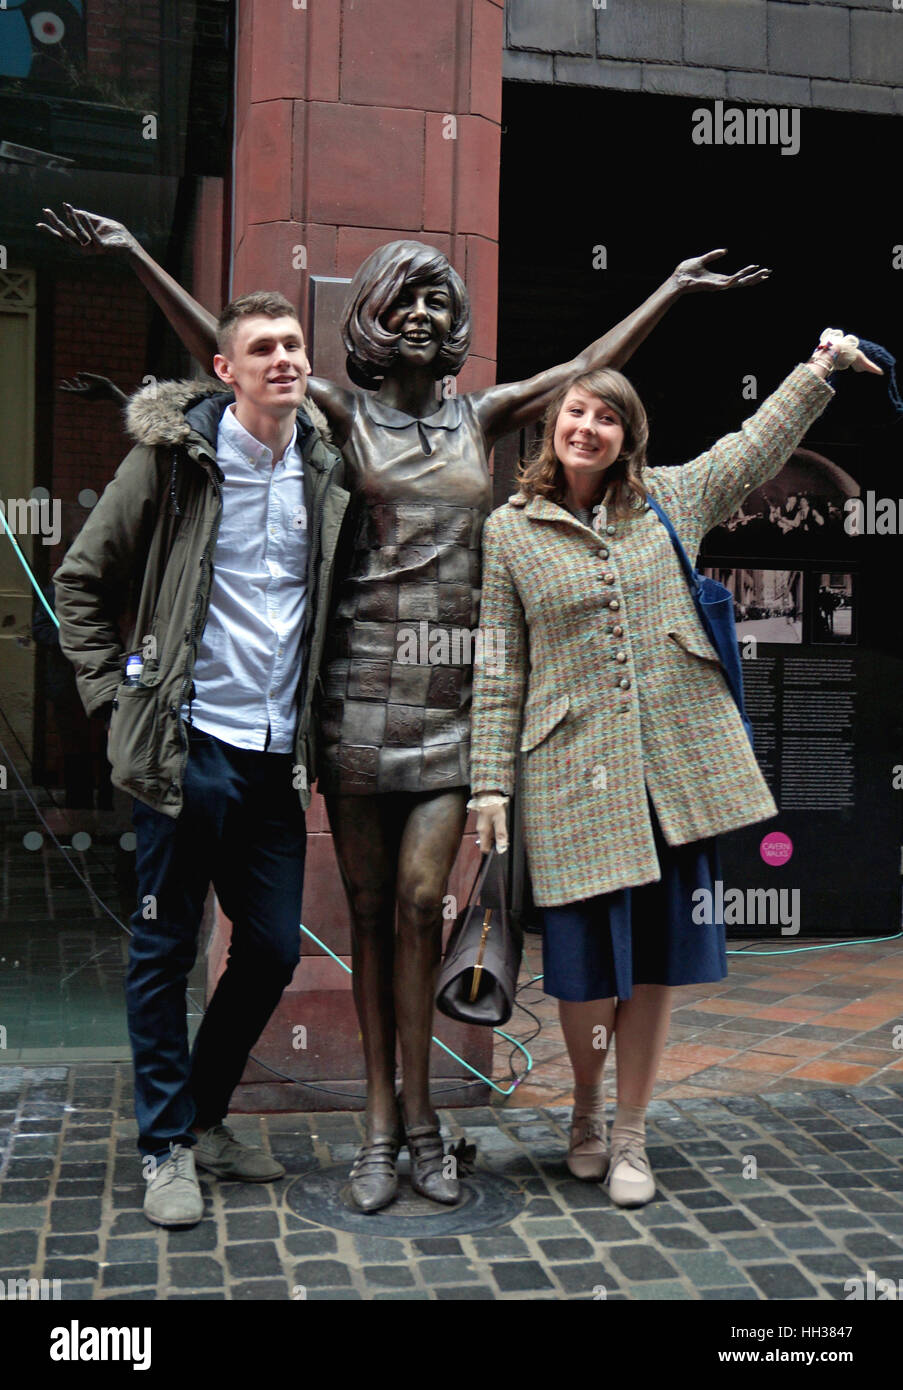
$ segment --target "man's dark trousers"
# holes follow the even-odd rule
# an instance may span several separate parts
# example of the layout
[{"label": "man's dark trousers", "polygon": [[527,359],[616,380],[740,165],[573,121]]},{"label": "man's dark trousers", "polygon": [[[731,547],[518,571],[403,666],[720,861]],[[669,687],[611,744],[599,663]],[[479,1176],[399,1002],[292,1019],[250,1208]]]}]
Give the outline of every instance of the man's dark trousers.
[{"label": "man's dark trousers", "polygon": [[[298,965],[306,828],[297,790],[293,786],[293,755],[242,750],[191,727],[181,813],[175,820],[137,801],[132,812],[136,831],[139,904],[133,917],[126,990],[128,1023],[135,1067],[135,1104],[141,1153],[161,1159],[168,1156],[171,1143],[194,1144],[193,1123],[205,1129],[223,1120],[250,1053]],[[232,921],[232,939],[226,968],[211,999],[189,1059],[186,1011],[186,982],[194,962],[205,899],[211,881],[224,914]]]}]

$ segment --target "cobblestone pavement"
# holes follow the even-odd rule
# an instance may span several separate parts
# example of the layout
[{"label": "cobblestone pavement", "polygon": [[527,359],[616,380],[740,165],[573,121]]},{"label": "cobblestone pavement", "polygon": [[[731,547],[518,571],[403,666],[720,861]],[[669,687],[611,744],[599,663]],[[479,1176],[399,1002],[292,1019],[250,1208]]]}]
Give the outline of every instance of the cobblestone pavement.
[{"label": "cobblestone pavement", "polygon": [[[207,1203],[203,1222],[189,1230],[163,1232],[144,1221],[128,1066],[87,1063],[43,1068],[0,1067],[0,1278],[59,1278],[63,1299],[416,1300],[432,1299],[841,1300],[851,1278],[903,1280],[903,1077],[857,1087],[653,1101],[649,1114],[649,1152],[660,1190],[653,1204],[634,1212],[615,1209],[600,1185],[571,1180],[564,1163],[569,1108],[482,1108],[443,1112],[446,1136],[476,1143],[476,1167],[460,1209],[441,1209],[408,1193],[388,1210],[364,1218],[342,1201],[345,1175],[361,1133],[359,1116],[350,1113],[237,1116],[232,1124],[239,1136],[267,1145],[289,1169],[287,1178],[273,1186],[223,1183],[201,1176]],[[319,1220],[309,1219],[323,1199]]]}]

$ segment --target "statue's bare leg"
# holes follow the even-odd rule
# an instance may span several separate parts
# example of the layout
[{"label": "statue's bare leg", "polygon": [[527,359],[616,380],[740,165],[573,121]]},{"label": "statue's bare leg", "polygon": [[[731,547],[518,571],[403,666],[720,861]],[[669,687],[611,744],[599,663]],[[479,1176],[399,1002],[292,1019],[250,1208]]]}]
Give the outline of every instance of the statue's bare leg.
[{"label": "statue's bare leg", "polygon": [[361,1031],[367,1079],[366,1121],[368,1138],[393,1134],[397,1124],[395,1089],[396,1022],[393,992],[397,861],[403,822],[394,796],[326,796],[327,809],[337,857],[349,905],[352,927],[352,988]]},{"label": "statue's bare leg", "polygon": [[407,1124],[414,1127],[436,1122],[429,1095],[429,1065],[436,979],[441,954],[442,910],[448,879],[459,849],[466,819],[467,789],[460,788],[441,793],[419,795],[408,815],[401,840],[397,882],[398,924],[394,974],[395,1010],[402,1057],[404,1113]]}]

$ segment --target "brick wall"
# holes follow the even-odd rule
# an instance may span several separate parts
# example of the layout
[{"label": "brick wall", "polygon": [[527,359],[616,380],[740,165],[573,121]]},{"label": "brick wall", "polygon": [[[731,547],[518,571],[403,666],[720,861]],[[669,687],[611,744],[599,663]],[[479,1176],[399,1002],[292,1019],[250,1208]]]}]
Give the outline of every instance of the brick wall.
[{"label": "brick wall", "polygon": [[[55,287],[54,335],[52,377],[55,388],[61,380],[81,371],[107,376],[126,393],[135,390],[147,370],[146,352],[149,300],[142,286],[134,279],[111,280],[107,266],[102,273],[85,271],[59,278]],[[85,401],[55,389],[53,402],[53,457],[51,495],[62,501],[65,514],[75,521],[88,515],[76,501],[81,490],[90,489],[99,495],[128,450],[119,409],[114,403]],[[62,559],[62,551],[51,552],[51,570]],[[103,312],[94,312],[89,307],[103,303]]]},{"label": "brick wall", "polygon": [[156,90],[159,76],[160,46],[160,3],[125,6],[118,0],[92,0],[86,6],[86,47],[88,72],[95,78],[103,77],[118,82],[124,81]]},{"label": "brick wall", "polygon": [[903,11],[893,10],[890,0],[807,3],[802,0],[610,0],[598,10],[590,0],[508,0],[506,7],[506,49],[502,74],[509,80],[671,94],[791,106],[842,109],[885,114],[903,114]]}]

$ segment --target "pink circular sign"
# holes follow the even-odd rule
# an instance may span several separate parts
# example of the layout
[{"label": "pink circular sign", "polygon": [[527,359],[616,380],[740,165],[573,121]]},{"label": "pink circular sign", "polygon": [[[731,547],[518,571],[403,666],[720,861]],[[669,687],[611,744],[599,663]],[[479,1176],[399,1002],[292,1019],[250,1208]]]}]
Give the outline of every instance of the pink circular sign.
[{"label": "pink circular sign", "polygon": [[779,831],[771,831],[764,836],[760,844],[760,853],[763,860],[773,867],[779,867],[785,865],[791,858],[793,851],[793,845],[789,836]]}]

